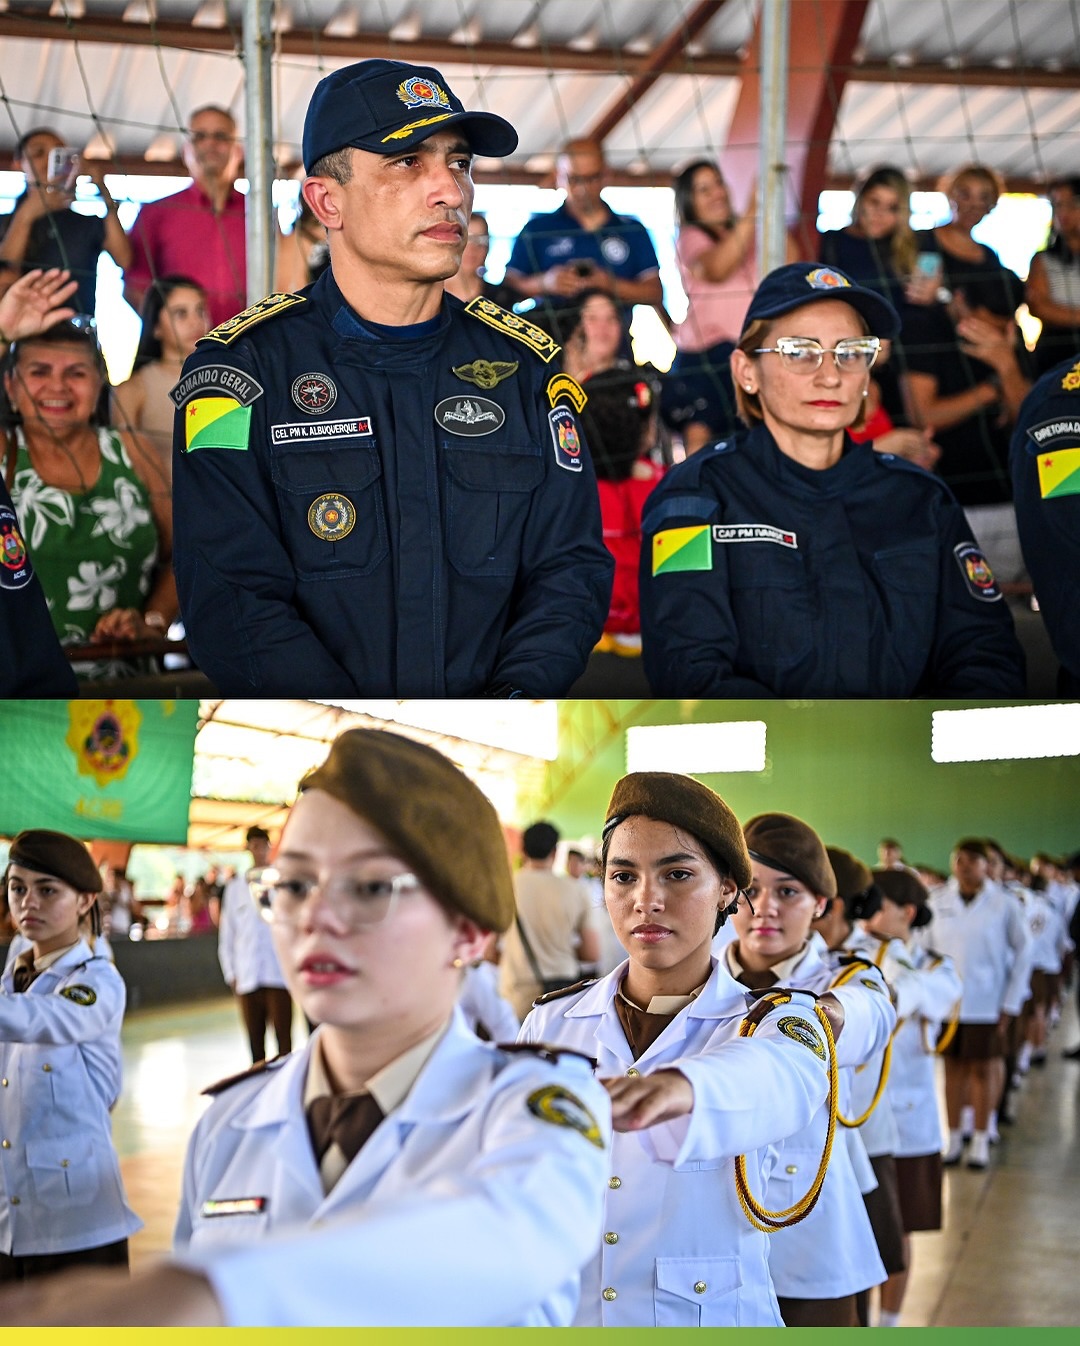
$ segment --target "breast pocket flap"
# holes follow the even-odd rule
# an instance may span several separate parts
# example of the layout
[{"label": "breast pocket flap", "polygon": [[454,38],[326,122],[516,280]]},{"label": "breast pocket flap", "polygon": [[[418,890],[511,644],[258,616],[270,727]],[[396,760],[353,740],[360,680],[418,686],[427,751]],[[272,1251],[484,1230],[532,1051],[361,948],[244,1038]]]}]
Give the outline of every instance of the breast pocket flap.
[{"label": "breast pocket flap", "polygon": [[741,1270],[737,1258],[700,1257],[696,1258],[656,1258],[656,1281],[658,1289],[697,1304],[708,1303],[738,1290],[742,1284]]},{"label": "breast pocket flap", "polygon": [[530,492],[540,485],[544,474],[543,460],[538,454],[509,451],[483,452],[454,446],[447,451],[446,459],[451,477],[456,484],[469,490],[508,492]]}]

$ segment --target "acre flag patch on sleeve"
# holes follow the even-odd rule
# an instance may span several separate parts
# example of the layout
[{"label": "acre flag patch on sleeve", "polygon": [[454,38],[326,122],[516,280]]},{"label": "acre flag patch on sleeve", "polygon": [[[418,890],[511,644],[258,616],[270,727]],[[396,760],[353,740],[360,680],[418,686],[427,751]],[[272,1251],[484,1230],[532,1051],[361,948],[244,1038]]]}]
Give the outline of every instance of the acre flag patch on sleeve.
[{"label": "acre flag patch on sleeve", "polygon": [[1045,499],[1069,495],[1080,494],[1080,447],[1072,447],[1052,451],[1041,454],[1038,459],[1038,469],[1041,497]]},{"label": "acre flag patch on sleeve", "polygon": [[252,406],[242,406],[234,397],[218,397],[195,398],[184,408],[185,450],[189,452],[208,447],[244,450],[248,449]]},{"label": "acre flag patch on sleeve", "polygon": [[652,575],[680,572],[712,570],[712,545],[710,525],[695,525],[659,531],[654,535],[652,546]]}]

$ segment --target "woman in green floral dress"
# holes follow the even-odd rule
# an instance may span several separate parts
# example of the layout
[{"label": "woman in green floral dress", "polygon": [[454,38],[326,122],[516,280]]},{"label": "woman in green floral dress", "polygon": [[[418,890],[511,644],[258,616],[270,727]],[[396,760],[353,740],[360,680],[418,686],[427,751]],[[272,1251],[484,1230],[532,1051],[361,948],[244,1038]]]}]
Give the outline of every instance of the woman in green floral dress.
[{"label": "woman in green floral dress", "polygon": [[[151,448],[140,435],[95,426],[94,417],[107,378],[93,334],[67,322],[17,344],[8,357],[3,385],[19,426],[8,438],[3,466],[34,564],[47,597],[54,626],[63,646],[163,636],[179,611],[171,562],[171,505]],[[129,660],[76,663],[76,672],[85,679],[107,677],[138,670]]]}]

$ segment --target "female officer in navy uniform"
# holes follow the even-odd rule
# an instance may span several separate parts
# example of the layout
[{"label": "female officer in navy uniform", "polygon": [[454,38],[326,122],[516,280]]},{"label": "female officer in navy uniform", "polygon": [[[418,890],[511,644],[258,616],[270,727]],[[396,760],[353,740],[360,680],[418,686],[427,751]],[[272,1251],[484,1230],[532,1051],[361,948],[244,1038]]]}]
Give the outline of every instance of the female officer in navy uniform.
[{"label": "female officer in navy uniform", "polygon": [[82,1286],[74,1310],[57,1291],[38,1308],[39,1320],[164,1325],[558,1325],[570,1323],[578,1297],[578,1273],[600,1238],[610,1108],[588,1060],[573,1052],[480,1042],[455,1006],[466,965],[481,953],[489,930],[504,930],[513,919],[513,890],[503,831],[492,805],[469,779],[435,749],[389,732],[357,729],[339,736],[326,761],[306,778],[284,828],[273,872],[263,871],[261,886],[284,976],[304,1012],[319,1024],[303,1050],[219,1085],[188,1146],[173,1263],[134,1277],[129,1292]]},{"label": "female officer in navy uniform", "polygon": [[662,696],[873,696],[1025,694],[1023,656],[1001,593],[959,506],[941,480],[899,458],[853,442],[845,431],[858,425],[880,339],[896,337],[900,320],[888,302],[835,269],[797,262],[769,273],[752,298],[731,366],[739,412],[751,429],[705,449],[669,472],[650,498],[643,517],[641,604],[644,669],[654,692]]},{"label": "female officer in navy uniform", "polygon": [[110,1111],[119,1094],[121,1079],[120,1029],[127,995],[115,966],[80,936],[80,921],[89,916],[96,934],[100,932],[97,898],[103,880],[84,845],[73,837],[45,829],[18,833],[10,847],[6,894],[14,924],[29,944],[9,962],[0,984],[0,1281],[25,1280],[78,1264],[127,1266],[127,1238],[143,1225],[127,1204],[111,1133]]},{"label": "female officer in navy uniform", "polygon": [[[39,581],[35,573],[9,492],[6,453],[3,457],[4,471],[0,471],[0,650],[0,699],[27,696],[71,697],[77,694],[76,678],[58,642]],[[0,354],[5,354],[10,343],[34,335],[73,315],[73,310],[62,305],[77,287],[67,271],[33,271],[21,277],[0,298]]]}]

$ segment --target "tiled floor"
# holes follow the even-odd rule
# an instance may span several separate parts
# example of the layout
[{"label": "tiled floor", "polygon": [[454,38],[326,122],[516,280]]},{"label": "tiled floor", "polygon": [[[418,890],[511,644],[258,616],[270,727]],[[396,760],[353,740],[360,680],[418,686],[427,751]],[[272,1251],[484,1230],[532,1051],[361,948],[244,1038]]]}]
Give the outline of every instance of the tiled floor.
[{"label": "tiled floor", "polygon": [[[1029,1073],[1020,1098],[1016,1124],[1006,1129],[987,1172],[956,1169],[946,1172],[946,1225],[941,1233],[916,1235],[914,1269],[904,1310],[904,1326],[1074,1326],[1080,1323],[1080,1238],[1080,1062],[1061,1060],[1061,1050],[1080,1041],[1074,1000],[1051,1040],[1047,1066]],[[130,1201],[147,1225],[132,1241],[132,1265],[169,1248],[187,1136],[206,1103],[199,1093],[204,1086],[247,1067],[247,1052],[236,1009],[228,999],[177,1012],[148,1011],[130,1016],[125,1027],[125,1088],[114,1114],[114,1132]],[[299,1015],[293,1040],[302,1042],[305,1030]]]}]

